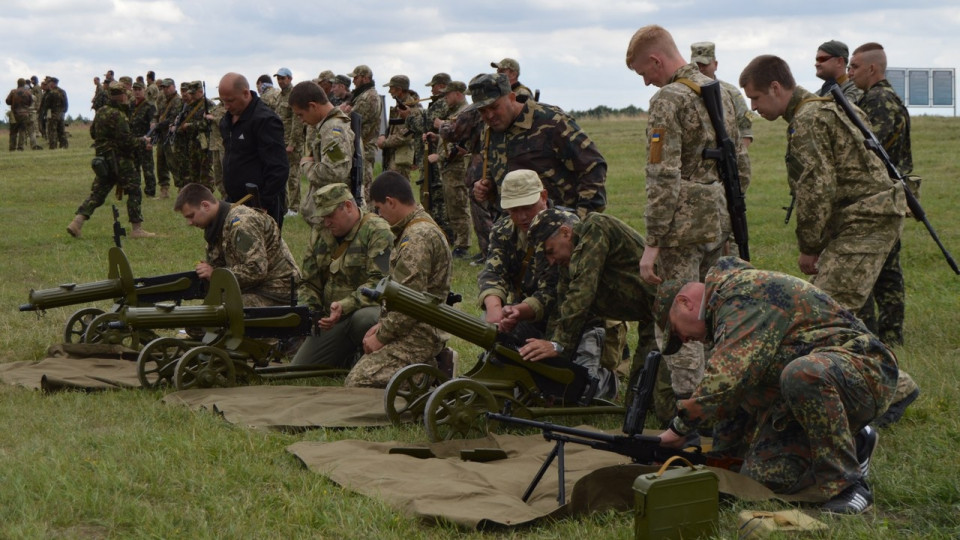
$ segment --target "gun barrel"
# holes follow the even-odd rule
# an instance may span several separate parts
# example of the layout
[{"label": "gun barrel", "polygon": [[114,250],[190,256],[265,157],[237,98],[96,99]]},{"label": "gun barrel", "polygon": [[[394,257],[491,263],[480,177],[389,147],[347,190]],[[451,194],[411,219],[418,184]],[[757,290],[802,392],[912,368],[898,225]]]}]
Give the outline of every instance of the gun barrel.
[{"label": "gun barrel", "polygon": [[109,279],[83,284],[63,284],[55,288],[36,290],[31,290],[29,297],[29,304],[20,305],[20,311],[44,310],[64,306],[119,298],[124,296],[123,286],[120,279]]},{"label": "gun barrel", "polygon": [[132,307],[122,312],[121,319],[127,327],[138,329],[142,328],[149,329],[195,327],[224,327],[228,325],[229,319],[226,307],[222,305],[209,305],[189,306],[157,305],[159,306],[138,308]]}]

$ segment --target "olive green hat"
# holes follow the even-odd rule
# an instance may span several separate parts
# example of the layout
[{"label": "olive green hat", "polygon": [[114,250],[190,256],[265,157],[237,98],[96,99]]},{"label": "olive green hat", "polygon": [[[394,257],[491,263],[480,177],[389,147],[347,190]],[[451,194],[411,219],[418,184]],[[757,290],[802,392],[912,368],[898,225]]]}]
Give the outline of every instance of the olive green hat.
[{"label": "olive green hat", "polygon": [[348,186],[342,183],[335,183],[324,186],[314,194],[314,200],[317,210],[317,215],[323,217],[333,213],[341,203],[349,200],[353,200],[353,197]]}]

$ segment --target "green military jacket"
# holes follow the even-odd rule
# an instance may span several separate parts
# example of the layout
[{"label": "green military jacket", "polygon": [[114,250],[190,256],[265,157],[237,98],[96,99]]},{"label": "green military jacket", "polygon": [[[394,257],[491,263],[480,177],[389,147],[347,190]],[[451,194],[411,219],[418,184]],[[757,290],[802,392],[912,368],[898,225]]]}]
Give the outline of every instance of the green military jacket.
[{"label": "green military jacket", "polygon": [[353,155],[355,135],[351,128],[350,119],[344,112],[337,108],[333,108],[316,128],[314,138],[309,144],[313,161],[304,162],[300,164],[300,172],[309,182],[312,188],[317,189],[333,183],[342,183],[350,185],[351,160]]},{"label": "green military jacket", "polygon": [[894,164],[903,175],[911,174],[913,167],[910,130],[910,117],[907,109],[888,81],[883,79],[872,86],[867,90],[856,104],[867,116],[871,129],[886,151]]}]

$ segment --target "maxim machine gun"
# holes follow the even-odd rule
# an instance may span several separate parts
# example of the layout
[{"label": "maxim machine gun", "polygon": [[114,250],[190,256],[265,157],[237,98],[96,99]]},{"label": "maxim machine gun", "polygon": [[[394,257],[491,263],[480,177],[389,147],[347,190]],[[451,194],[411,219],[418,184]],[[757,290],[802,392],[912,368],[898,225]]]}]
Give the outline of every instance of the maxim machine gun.
[{"label": "maxim machine gun", "polygon": [[226,269],[216,268],[212,273],[208,292],[201,305],[179,306],[172,303],[161,303],[152,307],[128,308],[109,324],[110,331],[134,333],[142,330],[188,328],[190,338],[159,337],[146,344],[140,352],[137,363],[138,378],[144,388],[155,388],[171,384],[178,389],[230,387],[242,382],[252,382],[264,379],[289,379],[343,374],[347,370],[288,365],[268,366],[272,360],[279,360],[282,340],[309,335],[314,325],[315,315],[306,306],[244,307],[240,287],[233,273]]},{"label": "maxim machine gun", "polygon": [[95,307],[82,308],[71,315],[66,323],[63,336],[65,342],[93,342],[112,341],[116,336],[116,343],[124,343],[133,348],[139,348],[139,336],[126,335],[118,336],[106,331],[108,322],[119,320],[119,312],[131,306],[147,306],[162,302],[172,302],[178,304],[184,300],[201,299],[206,293],[205,282],[193,271],[145,277],[135,277],[125,253],[118,247],[111,247],[108,253],[108,275],[106,280],[80,284],[67,283],[51,289],[31,290],[29,294],[29,303],[19,306],[20,311],[44,311],[54,308],[110,300],[115,301],[110,313]]},{"label": "maxim machine gun", "polygon": [[587,382],[586,368],[569,361],[553,360],[537,362],[525,361],[518,352],[519,343],[510,335],[499,333],[496,326],[456,309],[437,297],[419,292],[386,278],[380,282],[375,290],[362,289],[364,295],[384,303],[388,309],[403,313],[483,348],[484,352],[479,361],[464,376],[450,380],[433,365],[415,364],[399,370],[388,383],[385,394],[385,409],[389,418],[395,423],[418,418],[422,413],[426,433],[431,441],[436,441],[485,435],[491,425],[485,412],[502,411],[529,418],[558,415],[623,414],[624,409],[610,402],[590,397],[583,405]]},{"label": "maxim machine gun", "polygon": [[652,351],[648,356],[632,390],[632,400],[627,409],[622,429],[624,435],[613,435],[601,432],[584,430],[495,413],[487,413],[488,420],[541,429],[545,439],[556,443],[523,495],[522,500],[527,501],[554,459],[557,459],[559,492],[557,499],[562,506],[565,502],[564,444],[569,443],[586,445],[596,449],[612,452],[629,457],[634,463],[643,464],[663,463],[673,456],[681,456],[693,464],[703,464],[730,469],[739,466],[740,460],[705,454],[699,445],[699,436],[688,440],[688,447],[694,450],[683,450],[660,446],[660,437],[642,434],[648,408],[655,387],[657,370],[662,359],[660,351]]}]

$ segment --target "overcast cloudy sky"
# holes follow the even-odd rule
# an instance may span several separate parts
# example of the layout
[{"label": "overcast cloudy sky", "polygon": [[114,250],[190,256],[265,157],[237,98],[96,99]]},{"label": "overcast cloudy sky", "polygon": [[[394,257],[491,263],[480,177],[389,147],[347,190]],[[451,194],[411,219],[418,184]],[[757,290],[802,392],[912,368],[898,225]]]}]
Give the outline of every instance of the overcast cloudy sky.
[{"label": "overcast cloudy sky", "polygon": [[646,108],[653,91],[624,66],[625,49],[632,32],[645,24],[658,23],[670,30],[685,56],[692,41],[716,41],[720,77],[735,83],[743,66],[757,54],[773,53],[788,60],[800,85],[817,88],[812,59],[820,42],[840,38],[852,49],[866,41],[878,41],[886,47],[890,67],[956,67],[960,48],[960,8],[956,0],[844,1],[821,2],[790,0],[763,2],[680,0],[657,2],[645,0],[530,0],[471,2],[421,0],[414,2],[347,0],[320,3],[277,0],[4,0],[0,18],[0,81],[11,89],[22,75],[57,76],[70,98],[69,114],[91,116],[92,77],[113,68],[118,76],[144,74],[148,69],[177,81],[206,79],[211,96],[222,74],[237,70],[252,79],[286,66],[292,70],[295,82],[314,77],[325,68],[344,74],[360,63],[371,65],[378,87],[395,74],[407,74],[421,94],[433,73],[443,71],[464,82],[480,72],[492,71],[488,63],[510,56],[521,62],[521,82],[541,91],[541,100],[568,109],[587,109],[601,104],[617,108],[632,104]]}]

